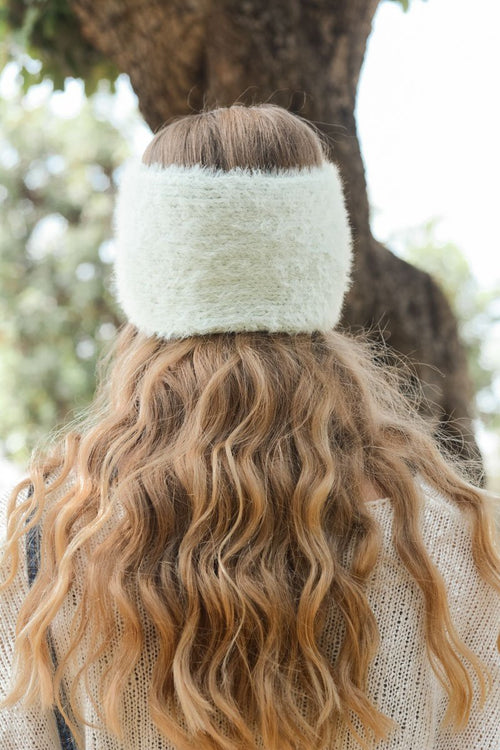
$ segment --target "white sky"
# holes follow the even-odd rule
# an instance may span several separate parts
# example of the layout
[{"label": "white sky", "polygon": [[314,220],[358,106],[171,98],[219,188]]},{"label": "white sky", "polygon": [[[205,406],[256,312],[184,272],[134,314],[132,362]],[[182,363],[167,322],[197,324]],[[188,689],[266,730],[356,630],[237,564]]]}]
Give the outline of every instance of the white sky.
[{"label": "white sky", "polygon": [[383,241],[409,227],[420,225],[433,216],[442,217],[439,238],[456,242],[465,252],[477,277],[484,284],[500,279],[500,243],[497,223],[499,215],[500,137],[500,0],[411,0],[409,13],[404,13],[398,3],[386,1],[379,4],[360,82],[357,106],[357,118],[361,145],[366,167],[374,234]]}]

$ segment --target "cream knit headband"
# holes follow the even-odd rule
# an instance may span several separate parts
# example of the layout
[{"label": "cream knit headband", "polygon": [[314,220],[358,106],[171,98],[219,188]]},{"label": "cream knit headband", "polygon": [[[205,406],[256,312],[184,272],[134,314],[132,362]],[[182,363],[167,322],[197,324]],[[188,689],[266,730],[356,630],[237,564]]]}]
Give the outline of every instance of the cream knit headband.
[{"label": "cream knit headband", "polygon": [[312,332],[329,330],[338,323],[344,295],[348,287],[351,263],[351,236],[338,169],[332,162],[304,169],[293,168],[274,172],[239,168],[223,171],[197,165],[188,167],[174,165],[166,167],[131,161],[124,168],[114,215],[116,254],[113,285],[115,295],[129,321],[145,334],[171,338],[226,331]]}]

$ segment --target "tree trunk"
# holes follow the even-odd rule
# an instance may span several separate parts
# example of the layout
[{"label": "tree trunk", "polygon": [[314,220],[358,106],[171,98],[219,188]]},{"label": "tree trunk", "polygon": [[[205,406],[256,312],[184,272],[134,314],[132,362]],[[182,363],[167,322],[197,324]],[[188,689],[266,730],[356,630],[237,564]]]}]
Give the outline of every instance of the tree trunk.
[{"label": "tree trunk", "polygon": [[219,0],[70,0],[87,40],[116,63],[130,77],[143,116],[153,131],[170,118],[208,107],[229,105],[238,100],[247,104],[271,100],[317,124],[330,137],[331,157],[339,164],[347,186],[347,202],[355,239],[354,283],[346,301],[342,325],[353,330],[369,329],[411,360],[431,404],[430,411],[439,422],[444,437],[453,438],[453,452],[465,457],[480,458],[472,430],[471,413],[472,391],[468,377],[465,354],[458,337],[456,320],[443,294],[429,275],[402,261],[374,239],[371,234],[365,174],[357,136],[354,112],[357,85],[372,22],[379,0]]}]

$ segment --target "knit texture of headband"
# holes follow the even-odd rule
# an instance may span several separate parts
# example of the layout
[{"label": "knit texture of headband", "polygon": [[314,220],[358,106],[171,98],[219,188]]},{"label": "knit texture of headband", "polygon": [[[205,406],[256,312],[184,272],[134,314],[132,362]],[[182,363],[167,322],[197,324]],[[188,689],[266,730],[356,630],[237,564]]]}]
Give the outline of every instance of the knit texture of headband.
[{"label": "knit texture of headband", "polygon": [[258,331],[298,333],[329,330],[338,323],[344,295],[350,283],[351,255],[351,235],[338,168],[327,160],[320,166],[272,171],[237,168],[226,171],[201,166],[149,165],[131,160],[124,167],[113,219],[116,245],[113,291],[128,320],[144,333],[170,339],[215,332]]}]

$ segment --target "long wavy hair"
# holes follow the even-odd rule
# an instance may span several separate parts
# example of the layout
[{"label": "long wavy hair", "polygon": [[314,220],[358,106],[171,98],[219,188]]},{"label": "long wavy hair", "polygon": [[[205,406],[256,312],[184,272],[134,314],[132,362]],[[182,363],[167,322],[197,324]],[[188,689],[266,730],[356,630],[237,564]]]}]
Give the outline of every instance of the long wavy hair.
[{"label": "long wavy hair", "polygon": [[[40,570],[19,611],[15,643],[16,681],[3,705],[40,700],[43,707],[58,706],[81,743],[73,717],[86,724],[75,699],[77,682],[88,678],[90,666],[105,658],[97,708],[106,728],[121,738],[120,701],[132,671],[154,641],[157,649],[148,687],[149,714],[160,732],[181,750],[254,750],[261,740],[267,750],[321,750],[334,746],[340,730],[349,727],[363,749],[371,746],[355,729],[350,712],[359,716],[364,732],[379,741],[395,726],[366,696],[367,670],[380,645],[378,626],[365,592],[381,546],[381,531],[365,499],[367,482],[393,505],[393,541],[402,562],[420,587],[425,603],[425,631],[431,666],[450,697],[445,722],[461,729],[468,723],[473,697],[472,679],[460,656],[466,657],[479,677],[482,703],[487,698],[483,664],[460,639],[450,615],[444,581],[425,548],[418,521],[423,499],[415,481],[419,476],[473,518],[473,559],[482,578],[500,591],[500,559],[496,549],[494,508],[485,492],[475,487],[433,438],[434,425],[417,413],[419,393],[401,368],[392,368],[370,340],[333,330],[327,333],[223,332],[177,340],[147,337],[127,322],[100,363],[97,393],[92,405],[49,446],[33,455],[27,477],[14,488],[9,503],[1,591],[14,584],[25,534],[39,523],[42,541]],[[157,132],[142,158],[146,163],[281,168],[317,165],[325,158],[326,148],[316,129],[299,117],[271,104],[214,109],[173,120]],[[68,630],[72,637],[54,675],[47,643],[49,629],[71,589],[78,567],[82,594]],[[328,660],[320,642],[327,609],[335,604],[346,630],[336,662]],[[85,658],[70,686],[68,706],[62,705],[59,693],[66,670],[86,637]],[[226,721],[224,732],[214,718],[214,711]]]}]

